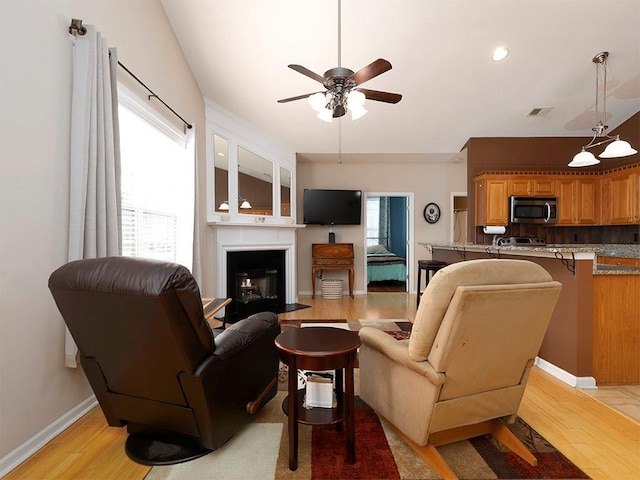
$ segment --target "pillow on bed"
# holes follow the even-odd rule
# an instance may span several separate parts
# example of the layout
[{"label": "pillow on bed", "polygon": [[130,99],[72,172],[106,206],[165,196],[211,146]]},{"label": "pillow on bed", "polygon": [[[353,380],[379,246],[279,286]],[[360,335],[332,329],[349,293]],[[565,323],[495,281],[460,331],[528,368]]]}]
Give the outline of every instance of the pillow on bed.
[{"label": "pillow on bed", "polygon": [[367,254],[388,254],[389,252],[384,246],[380,245],[371,245],[367,247]]}]

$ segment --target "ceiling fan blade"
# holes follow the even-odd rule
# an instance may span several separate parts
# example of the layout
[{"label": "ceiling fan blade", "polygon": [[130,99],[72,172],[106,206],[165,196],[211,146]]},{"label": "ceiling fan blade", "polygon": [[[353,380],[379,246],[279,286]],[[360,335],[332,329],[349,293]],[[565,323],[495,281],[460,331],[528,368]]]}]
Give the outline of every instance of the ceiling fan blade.
[{"label": "ceiling fan blade", "polygon": [[295,64],[289,64],[288,67],[312,79],[317,81],[323,85],[325,81],[324,77],[311,71],[305,67]]},{"label": "ceiling fan blade", "polygon": [[367,99],[371,100],[378,101],[395,104],[399,102],[402,98],[401,94],[365,89],[361,88],[357,88],[357,90],[363,93]]},{"label": "ceiling fan blade", "polygon": [[378,59],[351,75],[347,78],[346,82],[353,81],[357,85],[361,84],[391,69],[392,65],[387,60],[383,59]]},{"label": "ceiling fan blade", "polygon": [[312,95],[316,93],[326,93],[323,91],[319,92],[313,92],[305,94],[278,100],[277,102],[280,103],[285,103],[293,101],[307,98]]}]

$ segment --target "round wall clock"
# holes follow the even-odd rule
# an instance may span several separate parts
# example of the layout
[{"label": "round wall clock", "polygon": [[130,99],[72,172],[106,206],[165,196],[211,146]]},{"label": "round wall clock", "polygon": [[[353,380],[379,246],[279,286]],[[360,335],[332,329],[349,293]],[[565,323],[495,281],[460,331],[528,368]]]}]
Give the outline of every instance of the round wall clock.
[{"label": "round wall clock", "polygon": [[438,205],[434,203],[428,203],[424,209],[423,214],[424,218],[428,223],[432,224],[436,223],[439,219],[441,214],[440,209]]}]

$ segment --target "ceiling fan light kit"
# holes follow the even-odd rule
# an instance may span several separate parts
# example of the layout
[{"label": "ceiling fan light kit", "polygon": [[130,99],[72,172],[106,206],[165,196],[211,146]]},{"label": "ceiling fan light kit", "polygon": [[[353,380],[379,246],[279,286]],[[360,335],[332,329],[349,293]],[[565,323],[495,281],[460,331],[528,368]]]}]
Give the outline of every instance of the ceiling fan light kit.
[{"label": "ceiling fan light kit", "polygon": [[575,155],[572,160],[568,165],[570,167],[583,167],[595,165],[601,162],[591,153],[585,150],[609,143],[605,149],[599,156],[601,158],[616,158],[628,156],[636,154],[637,150],[633,149],[629,143],[620,139],[619,135],[611,136],[605,133],[608,128],[599,117],[599,76],[600,66],[602,66],[604,79],[603,84],[603,117],[606,121],[607,72],[607,60],[610,52],[605,51],[599,53],[593,57],[592,61],[595,65],[596,81],[596,96],[595,94],[596,117],[597,125],[592,128],[594,135],[590,142],[586,145],[582,147],[581,152]]}]

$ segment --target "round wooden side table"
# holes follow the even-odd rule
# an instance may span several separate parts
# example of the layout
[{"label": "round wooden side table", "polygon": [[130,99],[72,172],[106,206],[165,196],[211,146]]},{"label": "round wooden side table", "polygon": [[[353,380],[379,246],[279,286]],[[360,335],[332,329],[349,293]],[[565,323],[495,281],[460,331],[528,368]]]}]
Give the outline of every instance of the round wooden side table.
[{"label": "round wooden side table", "polygon": [[[355,419],[353,366],[357,357],[357,350],[361,344],[360,338],[355,332],[333,327],[308,327],[304,328],[292,328],[282,333],[274,341],[280,353],[280,358],[288,367],[288,394],[283,403],[283,410],[288,417],[289,453],[289,469],[297,470],[298,442],[298,423],[314,425],[325,424],[340,424],[344,422],[346,432],[347,454],[347,463],[355,463]],[[304,389],[298,390],[297,369],[317,371],[335,370],[335,384],[336,404],[334,408],[315,408],[307,409],[302,406],[305,393]],[[343,387],[343,370],[344,372],[344,390]]]}]

